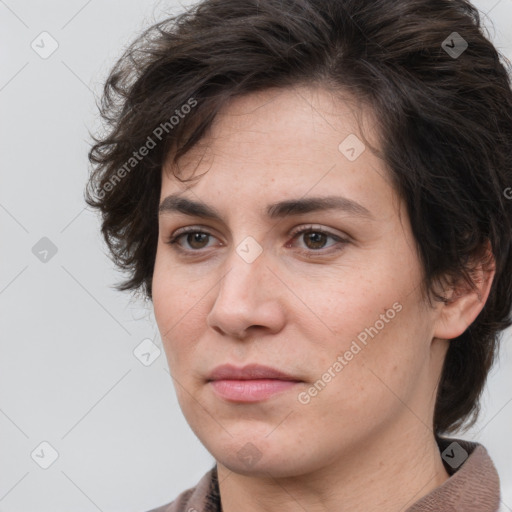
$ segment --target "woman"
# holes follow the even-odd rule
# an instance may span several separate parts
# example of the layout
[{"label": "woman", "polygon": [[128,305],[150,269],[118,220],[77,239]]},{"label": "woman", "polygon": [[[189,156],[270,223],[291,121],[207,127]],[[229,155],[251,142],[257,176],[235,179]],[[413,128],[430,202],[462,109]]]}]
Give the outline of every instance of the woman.
[{"label": "woman", "polygon": [[200,511],[467,511],[494,512],[500,507],[499,476],[484,446],[449,436],[477,419],[479,400],[503,330],[511,324],[512,268],[512,203],[505,190],[512,182],[512,92],[506,70],[495,47],[482,34],[477,10],[464,0],[320,0],[204,0],[191,11],[153,26],[128,48],[107,79],[101,113],[109,128],[88,155],[95,166],[87,192],[87,202],[102,212],[102,230],[116,263],[130,274],[118,289],[141,290],[152,302],[180,406],[191,428],[217,462],[196,486],[154,512]]}]

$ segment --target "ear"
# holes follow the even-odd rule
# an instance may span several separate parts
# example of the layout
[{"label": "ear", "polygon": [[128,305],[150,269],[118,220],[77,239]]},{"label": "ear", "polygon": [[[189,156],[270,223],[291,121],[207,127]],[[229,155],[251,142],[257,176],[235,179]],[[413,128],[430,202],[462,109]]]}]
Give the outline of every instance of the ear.
[{"label": "ear", "polygon": [[485,246],[484,256],[480,259],[471,275],[476,286],[474,291],[463,281],[451,285],[445,290],[445,296],[447,300],[439,305],[439,312],[434,332],[434,337],[437,338],[450,340],[459,336],[471,325],[483,308],[488,297],[495,274],[495,261],[489,241],[488,240]]}]

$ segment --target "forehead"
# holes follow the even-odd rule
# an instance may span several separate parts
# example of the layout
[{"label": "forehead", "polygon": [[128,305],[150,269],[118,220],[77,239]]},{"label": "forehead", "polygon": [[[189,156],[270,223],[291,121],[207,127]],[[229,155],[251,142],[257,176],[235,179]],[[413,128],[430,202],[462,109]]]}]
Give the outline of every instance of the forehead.
[{"label": "forehead", "polygon": [[[235,98],[219,112],[206,136],[178,161],[179,167],[173,166],[170,154],[163,167],[161,197],[190,188],[202,196],[232,198],[242,197],[247,200],[264,196],[267,203],[309,195],[330,195],[334,192],[353,195],[355,199],[369,189],[373,190],[374,201],[383,195],[388,177],[382,161],[363,143],[363,134],[373,146],[378,146],[371,113],[352,98],[320,88],[301,87],[292,89],[271,89]],[[196,181],[181,184],[173,175],[172,170],[183,179],[203,175]]]},{"label": "forehead", "polygon": [[[232,98],[216,115],[207,133],[179,162],[180,170],[196,165],[197,161],[215,153],[217,158],[227,155],[245,160],[270,156],[274,159],[290,158],[296,160],[319,151],[326,151],[337,159],[340,155],[338,145],[349,135],[357,136],[360,140],[363,129],[365,137],[374,138],[374,123],[369,109],[347,93],[335,92],[318,86],[312,87],[300,86],[292,88],[276,89],[268,89]],[[169,153],[165,166],[169,167],[172,153]]]}]

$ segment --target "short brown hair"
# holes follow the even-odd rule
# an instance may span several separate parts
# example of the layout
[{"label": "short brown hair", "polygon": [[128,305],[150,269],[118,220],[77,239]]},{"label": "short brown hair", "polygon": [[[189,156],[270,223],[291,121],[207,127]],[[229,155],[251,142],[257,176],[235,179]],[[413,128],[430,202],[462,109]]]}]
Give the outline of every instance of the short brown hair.
[{"label": "short brown hair", "polygon": [[231,98],[272,87],[317,84],[349,92],[374,111],[382,141],[381,151],[373,148],[389,168],[393,184],[405,202],[424,271],[425,287],[436,300],[446,300],[433,292],[433,283],[445,278],[461,279],[471,286],[471,261],[481,259],[486,242],[491,244],[496,272],[489,297],[480,314],[462,335],[451,341],[439,385],[433,427],[436,436],[476,421],[481,393],[496,354],[500,331],[511,325],[512,263],[512,95],[509,76],[510,64],[484,35],[477,9],[463,0],[205,0],[186,12],[153,25],[135,40],[116,63],[105,84],[100,111],[108,129],[103,137],[95,139],[88,156],[94,167],[86,192],[86,203],[102,212],[102,232],[115,263],[130,276],[116,288],[120,290],[141,290],[150,298],[158,232],[158,209],[163,161],[171,154],[174,164],[205,135],[217,113]]}]

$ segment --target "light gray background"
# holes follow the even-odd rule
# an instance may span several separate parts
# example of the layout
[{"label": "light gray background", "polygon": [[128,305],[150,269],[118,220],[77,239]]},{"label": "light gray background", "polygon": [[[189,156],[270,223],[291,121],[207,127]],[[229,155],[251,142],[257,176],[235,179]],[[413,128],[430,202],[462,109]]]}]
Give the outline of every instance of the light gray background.
[{"label": "light gray background", "polygon": [[[171,12],[181,11],[188,3],[123,0],[52,0],[47,2],[0,0],[0,118],[1,162],[0,215],[2,258],[0,268],[0,512],[84,512],[105,511],[142,512],[172,500],[182,490],[196,484],[214,461],[188,427],[179,408],[163,351],[150,366],[144,366],[132,352],[147,337],[162,346],[151,309],[110,287],[118,280],[100,237],[98,219],[83,204],[82,194],[88,173],[87,151],[89,147],[88,129],[97,130],[98,120],[93,93],[99,94],[108,70],[137,32]],[[485,393],[483,410],[478,426],[460,437],[479,441],[486,446],[497,466],[502,481],[504,505],[512,511],[512,354],[509,331],[503,341],[500,364],[493,371]],[[482,0],[475,3],[482,12],[490,14],[486,22],[495,45],[512,60],[512,0]],[[42,59],[31,47],[31,43],[42,32],[47,30],[60,46],[48,59]],[[40,238],[47,237],[57,246],[57,253],[44,264],[31,251]],[[39,444],[46,440],[58,453],[58,459],[47,469],[42,469],[31,456],[41,463],[50,452]]]}]

